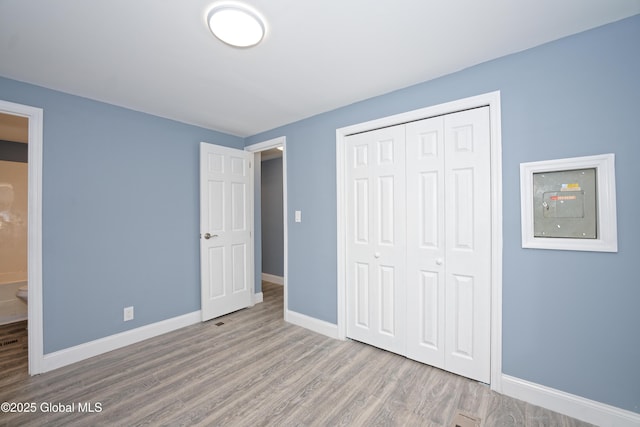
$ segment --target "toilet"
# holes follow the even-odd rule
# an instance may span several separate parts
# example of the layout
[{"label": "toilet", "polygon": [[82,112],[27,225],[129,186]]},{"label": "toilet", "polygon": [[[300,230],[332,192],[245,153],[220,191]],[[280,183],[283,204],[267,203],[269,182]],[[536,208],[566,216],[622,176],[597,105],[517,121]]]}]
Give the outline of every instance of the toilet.
[{"label": "toilet", "polygon": [[23,301],[25,303],[27,303],[28,299],[28,285],[24,285],[19,287],[16,293],[16,297]]}]

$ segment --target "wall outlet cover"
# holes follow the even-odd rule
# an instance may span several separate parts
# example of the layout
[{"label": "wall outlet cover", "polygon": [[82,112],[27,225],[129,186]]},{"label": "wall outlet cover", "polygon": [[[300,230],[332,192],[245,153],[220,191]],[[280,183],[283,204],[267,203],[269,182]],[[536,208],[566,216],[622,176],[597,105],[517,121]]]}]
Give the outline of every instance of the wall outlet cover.
[{"label": "wall outlet cover", "polygon": [[134,319],[134,307],[132,306],[128,307],[125,307],[124,309],[124,313],[123,315],[124,321],[129,321]]}]

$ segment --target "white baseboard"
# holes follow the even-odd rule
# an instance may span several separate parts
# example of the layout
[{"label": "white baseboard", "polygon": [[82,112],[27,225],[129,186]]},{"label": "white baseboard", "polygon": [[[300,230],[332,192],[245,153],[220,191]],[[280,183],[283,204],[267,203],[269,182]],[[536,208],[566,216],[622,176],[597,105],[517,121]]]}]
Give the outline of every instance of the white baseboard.
[{"label": "white baseboard", "polygon": [[129,345],[185,327],[197,323],[201,322],[201,311],[197,311],[187,314],[158,322],[82,344],[72,347],[44,355],[43,359],[42,372],[46,372],[92,357]]},{"label": "white baseboard", "polygon": [[601,427],[636,427],[640,425],[640,414],[629,411],[571,394],[507,375],[502,374],[502,393],[509,396],[537,405]]},{"label": "white baseboard", "polygon": [[284,285],[284,279],[282,276],[278,276],[266,273],[262,273],[262,280],[272,283],[280,285]]},{"label": "white baseboard", "polygon": [[300,326],[320,334],[327,336],[331,338],[338,339],[338,330],[337,325],[298,313],[290,310],[286,310],[285,315],[285,320],[290,323]]},{"label": "white baseboard", "polygon": [[263,301],[263,293],[261,292],[259,293],[255,293],[253,296],[253,304],[262,303]]}]

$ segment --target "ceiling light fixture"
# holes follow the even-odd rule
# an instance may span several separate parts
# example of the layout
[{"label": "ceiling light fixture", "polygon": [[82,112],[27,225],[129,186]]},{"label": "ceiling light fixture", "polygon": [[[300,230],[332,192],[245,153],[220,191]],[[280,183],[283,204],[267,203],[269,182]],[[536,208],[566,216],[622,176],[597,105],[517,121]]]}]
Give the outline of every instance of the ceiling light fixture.
[{"label": "ceiling light fixture", "polygon": [[210,11],[207,16],[207,22],[212,34],[225,43],[235,47],[245,48],[257,45],[263,38],[265,34],[265,25],[263,20],[257,12],[244,4],[233,2],[226,2],[215,5]]}]

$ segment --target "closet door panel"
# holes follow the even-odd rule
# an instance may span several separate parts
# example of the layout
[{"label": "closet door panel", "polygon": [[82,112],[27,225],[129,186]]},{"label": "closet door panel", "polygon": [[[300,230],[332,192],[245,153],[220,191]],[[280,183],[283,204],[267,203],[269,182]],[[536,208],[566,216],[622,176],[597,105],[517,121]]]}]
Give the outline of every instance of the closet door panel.
[{"label": "closet door panel", "polygon": [[346,144],[347,210],[349,216],[347,220],[347,337],[404,355],[405,294],[404,290],[405,272],[405,221],[406,209],[404,173],[405,163],[404,141],[405,137],[404,125],[348,136]]},{"label": "closet door panel", "polygon": [[445,318],[444,281],[444,261],[445,251],[444,226],[445,222],[444,131],[444,123],[442,117],[437,117],[407,124],[406,141],[407,219],[407,337],[407,357],[444,369]]},{"label": "closet door panel", "polygon": [[452,372],[487,383],[490,379],[490,345],[491,239],[490,144],[489,107],[484,107],[444,116],[445,140],[445,164],[446,186],[445,209],[447,213],[445,227],[446,240],[445,245],[446,285],[445,289],[446,323],[445,368]]}]

